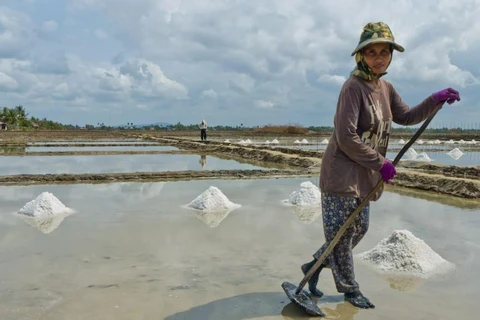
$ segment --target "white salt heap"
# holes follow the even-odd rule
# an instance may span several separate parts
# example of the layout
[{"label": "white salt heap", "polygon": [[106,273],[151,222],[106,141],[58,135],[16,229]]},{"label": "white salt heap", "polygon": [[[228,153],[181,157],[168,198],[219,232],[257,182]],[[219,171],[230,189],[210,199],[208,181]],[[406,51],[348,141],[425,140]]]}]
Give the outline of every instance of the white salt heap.
[{"label": "white salt heap", "polygon": [[300,188],[290,194],[288,199],[284,200],[283,202],[288,205],[292,205],[294,213],[297,215],[302,222],[309,224],[316,220],[321,214],[321,193],[318,187],[309,181],[307,181],[300,184]]},{"label": "white salt heap", "polygon": [[296,140],[295,139],[294,144],[298,144],[302,142],[298,141],[300,140]]},{"label": "white salt heap", "polygon": [[213,228],[219,225],[221,221],[227,217],[230,212],[242,206],[232,202],[223,194],[221,190],[211,185],[208,189],[198,196],[190,203],[186,207],[190,209],[194,209],[197,217],[210,227]]},{"label": "white salt heap", "polygon": [[270,142],[273,144],[279,144],[279,141],[276,139],[275,139]]},{"label": "white salt heap", "polygon": [[320,144],[328,144],[329,141],[326,139],[325,139],[321,141]]},{"label": "white salt heap", "polygon": [[302,139],[301,143],[304,144],[308,144],[308,140],[306,139]]},{"label": "white salt heap", "polygon": [[410,160],[416,159],[415,158],[418,154],[415,149],[411,148],[410,148],[405,152],[405,156]]},{"label": "white salt heap", "polygon": [[299,206],[317,206],[321,204],[321,193],[318,187],[309,181],[307,181],[300,184],[300,188],[295,191],[291,193],[288,199],[288,203]]},{"label": "white salt heap", "polygon": [[382,240],[372,249],[363,253],[355,255],[362,261],[370,264],[381,272],[408,275],[424,278],[449,271],[453,269],[454,265],[444,259],[430,248],[424,241],[416,237],[409,230],[395,230],[389,237]]},{"label": "white salt heap", "polygon": [[58,227],[64,219],[67,216],[74,212],[73,210],[67,207],[57,198],[51,192],[43,192],[35,199],[25,204],[18,212],[24,221],[37,228],[42,232],[46,234],[50,233]]},{"label": "white salt heap", "polygon": [[52,215],[70,213],[73,211],[64,205],[63,203],[50,192],[43,192],[35,199],[25,204],[17,213],[22,214],[29,216],[35,217],[37,216]]},{"label": "white salt heap", "polygon": [[221,190],[211,185],[208,189],[198,196],[189,204],[186,206],[192,209],[207,211],[232,210],[240,207],[241,206],[232,202],[223,194]]},{"label": "white salt heap", "polygon": [[424,152],[420,152],[413,160],[415,161],[424,162],[429,162],[433,161],[428,155],[428,154]]}]

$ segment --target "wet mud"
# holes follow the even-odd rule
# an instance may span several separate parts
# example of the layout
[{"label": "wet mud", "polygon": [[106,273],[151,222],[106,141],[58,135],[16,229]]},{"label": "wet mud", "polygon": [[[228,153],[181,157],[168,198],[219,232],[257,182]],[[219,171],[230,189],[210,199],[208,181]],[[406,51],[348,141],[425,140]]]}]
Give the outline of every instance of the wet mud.
[{"label": "wet mud", "polygon": [[23,185],[46,184],[54,184],[91,183],[101,183],[137,181],[151,182],[182,181],[205,179],[250,179],[273,178],[279,178],[297,176],[311,176],[310,172],[303,170],[273,170],[222,170],[200,171],[175,171],[153,172],[112,173],[84,174],[24,174],[0,176],[0,185]]}]

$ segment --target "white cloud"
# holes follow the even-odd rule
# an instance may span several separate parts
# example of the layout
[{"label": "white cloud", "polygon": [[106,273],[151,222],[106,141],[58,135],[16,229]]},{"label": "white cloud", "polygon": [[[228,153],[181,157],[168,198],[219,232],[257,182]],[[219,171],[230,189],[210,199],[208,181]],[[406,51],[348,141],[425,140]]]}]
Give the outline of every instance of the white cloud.
[{"label": "white cloud", "polygon": [[[363,26],[370,21],[385,21],[390,25],[398,42],[407,49],[404,53],[395,52],[386,79],[392,82],[405,101],[414,105],[435,90],[450,86],[461,90],[462,102],[454,111],[442,110],[435,120],[448,122],[452,116],[470,121],[469,110],[480,105],[476,97],[480,78],[480,68],[477,61],[480,54],[480,2],[476,0],[451,1],[437,0],[422,2],[407,0],[392,2],[340,0],[328,3],[305,0],[258,0],[254,2],[213,0],[184,1],[178,0],[73,0],[64,5],[65,19],[55,18],[62,24],[62,28],[41,10],[30,17],[20,9],[0,8],[0,71],[17,82],[15,86],[7,77],[1,89],[5,94],[5,101],[25,101],[23,105],[59,104],[80,110],[95,110],[97,117],[117,117],[116,122],[125,123],[124,116],[138,123],[148,121],[152,112],[173,122],[195,123],[201,114],[205,114],[216,123],[231,123],[238,120],[259,125],[272,122],[265,114],[249,119],[244,118],[255,108],[279,110],[275,121],[286,124],[293,116],[305,125],[331,125],[338,91],[355,64],[350,54],[356,45]],[[43,38],[35,31],[35,26],[50,34]],[[35,1],[29,6],[50,6],[54,4]],[[89,38],[82,30],[93,30]],[[102,41],[90,41],[93,35]],[[112,107],[123,112],[111,113]]]},{"label": "white cloud", "polygon": [[211,99],[216,100],[218,97],[218,95],[216,91],[212,89],[207,89],[209,90],[204,90],[202,93],[202,97],[210,98]]},{"label": "white cloud", "polygon": [[52,20],[48,20],[50,21],[45,21],[42,25],[42,31],[46,33],[48,33],[53,32],[57,30],[58,26],[57,22],[56,22]]},{"label": "white cloud", "polygon": [[8,75],[3,72],[0,72],[0,89],[4,90],[9,91],[13,89],[16,89],[18,85],[17,81],[15,79]]},{"label": "white cloud", "polygon": [[255,102],[256,106],[260,108],[269,109],[273,108],[275,104],[271,101],[265,100],[258,100],[256,101]]},{"label": "white cloud", "polygon": [[100,29],[96,29],[94,32],[95,36],[99,39],[104,39],[108,37],[108,35],[104,30]]},{"label": "white cloud", "polygon": [[339,85],[341,86],[346,80],[346,78],[345,76],[335,75],[326,74],[322,74],[322,75],[318,77],[317,81],[330,84]]}]

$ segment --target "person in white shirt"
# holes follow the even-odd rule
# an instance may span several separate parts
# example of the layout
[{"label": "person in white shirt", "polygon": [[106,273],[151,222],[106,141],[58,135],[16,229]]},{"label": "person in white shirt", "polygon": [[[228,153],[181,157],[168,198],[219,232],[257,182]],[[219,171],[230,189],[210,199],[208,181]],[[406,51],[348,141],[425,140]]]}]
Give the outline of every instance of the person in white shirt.
[{"label": "person in white shirt", "polygon": [[204,141],[202,140],[207,140],[207,132],[206,134],[207,128],[207,124],[205,120],[203,118],[199,126],[201,133],[201,140]]}]

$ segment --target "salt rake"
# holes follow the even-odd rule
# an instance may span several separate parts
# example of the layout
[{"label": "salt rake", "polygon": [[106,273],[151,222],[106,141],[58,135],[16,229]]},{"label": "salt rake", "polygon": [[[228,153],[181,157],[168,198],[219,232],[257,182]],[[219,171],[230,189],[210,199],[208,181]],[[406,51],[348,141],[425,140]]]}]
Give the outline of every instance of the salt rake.
[{"label": "salt rake", "polygon": [[[324,317],[325,315],[321,310],[308,292],[302,289],[315,272],[321,265],[334,248],[347,229],[352,223],[364,207],[373,197],[379,189],[384,183],[382,179],[380,180],[370,193],[366,196],[356,209],[352,212],[323,253],[305,275],[298,286],[298,288],[290,282],[283,282],[281,286],[291,301],[311,316]],[[425,121],[410,140],[405,144],[393,161],[394,166],[398,163],[405,153],[423,132],[439,110],[443,107],[444,102],[440,102],[432,113]]]}]

